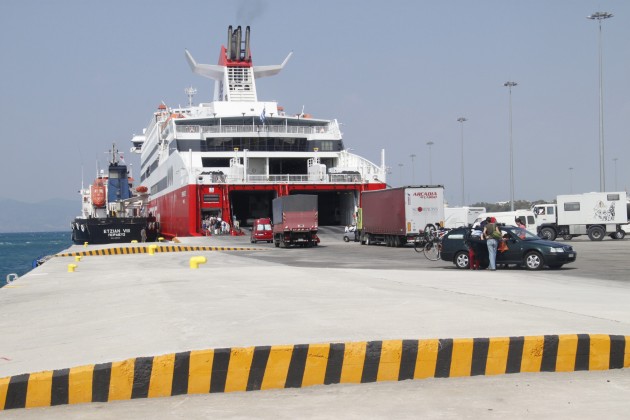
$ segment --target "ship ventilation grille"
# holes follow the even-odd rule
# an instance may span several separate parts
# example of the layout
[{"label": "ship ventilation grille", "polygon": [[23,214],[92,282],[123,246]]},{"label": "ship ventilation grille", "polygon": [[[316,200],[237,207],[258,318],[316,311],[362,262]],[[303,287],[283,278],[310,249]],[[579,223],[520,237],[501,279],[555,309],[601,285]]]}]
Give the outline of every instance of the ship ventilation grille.
[{"label": "ship ventilation grille", "polygon": [[231,101],[236,102],[253,102],[257,101],[252,68],[247,67],[227,67],[228,73],[229,96]]}]

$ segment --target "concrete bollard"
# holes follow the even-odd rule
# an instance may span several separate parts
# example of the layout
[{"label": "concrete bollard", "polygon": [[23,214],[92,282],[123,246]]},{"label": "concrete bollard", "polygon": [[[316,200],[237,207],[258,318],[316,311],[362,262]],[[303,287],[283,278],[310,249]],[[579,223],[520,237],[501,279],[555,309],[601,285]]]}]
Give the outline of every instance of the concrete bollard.
[{"label": "concrete bollard", "polygon": [[154,255],[157,249],[157,245],[151,245],[148,247],[148,251],[149,255]]},{"label": "concrete bollard", "polygon": [[206,257],[200,256],[194,256],[196,257],[191,257],[189,263],[191,269],[198,269],[199,264],[205,264],[207,261]]},{"label": "concrete bollard", "polygon": [[78,255],[76,257],[75,255],[75,260],[76,262],[80,262],[82,257]]},{"label": "concrete bollard", "polygon": [[77,267],[77,265],[75,264],[68,264],[67,269],[68,267],[68,272],[74,272]]}]

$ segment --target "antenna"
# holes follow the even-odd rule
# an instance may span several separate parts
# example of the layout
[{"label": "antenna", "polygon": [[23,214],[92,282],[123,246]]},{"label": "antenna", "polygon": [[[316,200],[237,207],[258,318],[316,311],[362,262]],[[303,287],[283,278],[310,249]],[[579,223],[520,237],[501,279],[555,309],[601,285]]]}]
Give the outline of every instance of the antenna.
[{"label": "antenna", "polygon": [[197,89],[196,89],[191,86],[191,87],[185,89],[185,92],[188,97],[189,103],[189,107],[192,107],[192,103],[193,97],[197,92]]}]

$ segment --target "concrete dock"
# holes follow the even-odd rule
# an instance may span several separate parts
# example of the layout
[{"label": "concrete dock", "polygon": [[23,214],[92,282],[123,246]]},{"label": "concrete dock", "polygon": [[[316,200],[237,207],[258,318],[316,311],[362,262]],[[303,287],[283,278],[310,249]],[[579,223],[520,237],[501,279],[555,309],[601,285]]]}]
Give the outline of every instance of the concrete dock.
[{"label": "concrete dock", "polygon": [[[300,345],[310,345],[303,355],[303,382],[328,373],[329,368],[309,364],[318,344],[329,360],[340,343],[347,350],[357,347],[360,360],[366,360],[356,383],[369,372],[370,349],[377,348],[382,360],[393,347],[400,360],[406,357],[403,347],[410,343],[420,355],[425,345],[452,346],[449,378],[398,381],[405,365],[401,363],[388,383],[386,370],[374,370],[374,383],[324,385],[286,389],[228,393],[240,389],[227,367],[223,393],[155,398],[161,391],[147,384],[147,389],[121,401],[11,410],[0,413],[22,419],[41,414],[51,418],[127,417],[185,418],[210,416],[233,417],[392,417],[477,417],[490,414],[517,416],[563,414],[586,418],[605,402],[607,416],[622,418],[629,407],[630,375],[627,369],[607,369],[630,366],[625,337],[630,335],[630,283],[622,279],[630,241],[572,242],[578,251],[577,266],[555,271],[499,270],[495,272],[462,271],[445,262],[429,262],[410,248],[399,249],[344,243],[335,231],[323,233],[321,246],[313,249],[277,249],[267,244],[250,245],[247,237],[184,238],[172,247],[228,247],[196,251],[179,249],[165,252],[104,255],[57,257],[0,290],[1,317],[0,378],[93,366],[93,376],[100,366],[109,366],[112,382],[116,363],[134,359],[136,368],[149,358],[153,361],[212,351],[218,361],[220,349],[232,349],[232,363],[238,359],[234,349],[244,349],[245,358],[264,354],[268,362],[286,363],[289,374]],[[491,369],[490,355],[505,342],[505,359],[514,345],[523,355],[524,367],[529,353],[540,372],[545,366],[544,346],[556,346],[552,372],[533,373],[522,367],[516,375],[501,375]],[[468,348],[473,352],[485,348],[487,359],[482,375],[457,374],[456,357]],[[579,347],[591,348],[584,372],[557,372],[579,364]],[[76,253],[114,248],[109,246],[74,246],[67,252]],[[10,398],[8,381],[0,379],[0,403]],[[252,389],[265,389],[272,375],[266,370]],[[592,267],[598,257],[597,247],[606,250],[606,266]],[[560,357],[565,347],[572,346],[574,357],[569,364]],[[206,258],[197,269],[190,269],[190,258],[198,255]],[[351,377],[351,368],[343,364],[336,378]],[[603,348],[610,353],[604,362],[591,355]],[[442,362],[437,348],[433,368],[437,372]],[[69,272],[68,264],[76,264],[75,272]]]}]

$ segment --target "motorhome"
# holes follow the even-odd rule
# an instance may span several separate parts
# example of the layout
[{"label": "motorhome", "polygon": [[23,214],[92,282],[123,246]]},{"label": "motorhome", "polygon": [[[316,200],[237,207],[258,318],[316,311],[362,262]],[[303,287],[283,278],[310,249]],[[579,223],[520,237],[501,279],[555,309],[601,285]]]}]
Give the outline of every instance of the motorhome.
[{"label": "motorhome", "polygon": [[488,217],[496,217],[497,223],[506,225],[517,226],[516,219],[520,218],[527,230],[537,236],[537,226],[536,219],[533,212],[530,210],[514,210],[516,211],[500,212],[491,212],[481,213],[472,226],[475,226]]}]

